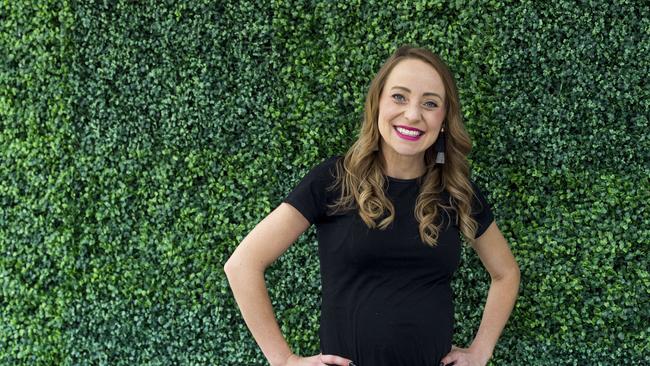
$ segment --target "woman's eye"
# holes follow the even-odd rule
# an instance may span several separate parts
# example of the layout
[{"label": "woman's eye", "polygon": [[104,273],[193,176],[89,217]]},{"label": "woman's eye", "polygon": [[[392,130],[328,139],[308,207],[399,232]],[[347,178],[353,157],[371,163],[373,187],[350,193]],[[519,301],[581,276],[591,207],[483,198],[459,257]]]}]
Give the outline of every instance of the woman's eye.
[{"label": "woman's eye", "polygon": [[399,101],[397,102],[401,102],[405,101],[404,95],[403,97],[401,94],[393,94],[392,96],[394,100]]},{"label": "woman's eye", "polygon": [[437,107],[437,104],[434,102],[428,101],[430,102],[426,102],[425,105],[428,108],[433,108]]}]

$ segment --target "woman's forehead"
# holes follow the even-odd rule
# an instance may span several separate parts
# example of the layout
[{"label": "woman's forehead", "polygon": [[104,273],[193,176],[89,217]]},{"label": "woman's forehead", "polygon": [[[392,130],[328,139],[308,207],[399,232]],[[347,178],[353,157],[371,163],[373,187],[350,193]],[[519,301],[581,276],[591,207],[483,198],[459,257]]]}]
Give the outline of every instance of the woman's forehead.
[{"label": "woman's forehead", "polygon": [[394,87],[401,87],[407,89],[412,93],[419,95],[427,93],[432,93],[440,95],[444,97],[445,88],[442,79],[436,69],[426,62],[418,59],[405,59],[396,64],[391,71],[388,76],[385,83],[385,89],[390,89]]}]

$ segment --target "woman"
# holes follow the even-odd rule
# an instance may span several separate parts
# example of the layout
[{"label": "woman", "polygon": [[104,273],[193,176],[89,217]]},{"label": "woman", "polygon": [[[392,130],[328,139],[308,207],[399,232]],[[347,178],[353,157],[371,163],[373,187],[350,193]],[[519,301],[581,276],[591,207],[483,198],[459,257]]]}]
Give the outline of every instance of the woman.
[{"label": "woman", "polygon": [[[440,58],[425,49],[404,46],[399,48],[385,63],[371,83],[365,105],[364,118],[358,139],[344,156],[329,157],[312,169],[278,207],[259,223],[240,244],[226,264],[225,269],[235,297],[250,330],[271,365],[357,365],[362,366],[403,365],[486,365],[514,305],[519,285],[519,269],[506,241],[494,221],[488,202],[470,177],[467,156],[471,149],[471,142],[462,122],[459,100],[452,74]],[[317,227],[323,296],[321,310],[320,338],[321,354],[302,358],[292,353],[277,325],[264,281],[264,270],[286,250],[313,223]],[[480,258],[492,278],[479,330],[469,348],[452,347],[453,325],[453,305],[450,281],[460,261],[461,232]]]}]

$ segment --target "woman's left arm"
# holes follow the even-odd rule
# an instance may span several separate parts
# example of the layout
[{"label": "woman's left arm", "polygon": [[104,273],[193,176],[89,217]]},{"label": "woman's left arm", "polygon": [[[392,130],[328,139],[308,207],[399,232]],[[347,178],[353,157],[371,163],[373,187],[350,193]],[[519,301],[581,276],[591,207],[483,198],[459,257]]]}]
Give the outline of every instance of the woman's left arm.
[{"label": "woman's left arm", "polygon": [[518,294],[520,281],[520,273],[519,268],[506,240],[494,220],[488,228],[472,245],[489,274],[491,278],[491,282],[480,325],[476,335],[470,347],[466,349],[453,347],[451,352],[442,359],[444,364],[455,362],[455,366],[484,366],[492,356],[494,348],[505,326],[514,306]]}]

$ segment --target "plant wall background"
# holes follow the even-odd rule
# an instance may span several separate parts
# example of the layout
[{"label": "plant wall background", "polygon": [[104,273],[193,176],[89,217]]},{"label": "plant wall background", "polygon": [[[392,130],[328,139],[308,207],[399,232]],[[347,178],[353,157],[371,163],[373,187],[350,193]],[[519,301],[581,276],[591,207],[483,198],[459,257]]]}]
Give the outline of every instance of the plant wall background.
[{"label": "plant wall background", "polygon": [[[311,167],[332,154],[341,154],[354,141],[369,80],[396,47],[407,43],[430,48],[445,58],[457,78],[465,121],[475,145],[471,156],[472,174],[487,193],[498,221],[521,267],[522,282],[519,300],[493,356],[494,365],[638,365],[650,363],[650,223],[650,112],[650,9],[641,1],[556,1],[546,4],[530,1],[406,1],[393,6],[380,1],[317,2],[301,1],[0,1],[0,365],[264,365],[265,361],[244,324],[223,274],[223,264],[243,237],[272,210]],[[267,272],[267,282],[282,329],[295,353],[318,354],[319,278],[315,232],[312,227]],[[454,280],[456,308],[455,345],[469,345],[478,326],[490,279],[475,254],[464,249],[462,266]]]}]

